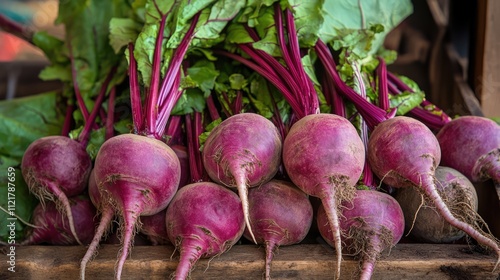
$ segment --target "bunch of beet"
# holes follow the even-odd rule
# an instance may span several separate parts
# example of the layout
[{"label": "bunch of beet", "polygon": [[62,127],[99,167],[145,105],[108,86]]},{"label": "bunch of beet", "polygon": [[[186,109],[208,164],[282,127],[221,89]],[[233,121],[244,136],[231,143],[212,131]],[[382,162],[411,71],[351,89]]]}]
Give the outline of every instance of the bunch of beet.
[{"label": "bunch of beet", "polygon": [[440,163],[442,154],[438,140],[428,127],[419,121],[409,117],[399,116],[382,122],[376,126],[370,137],[368,145],[368,159],[374,173],[386,184],[396,188],[415,188],[436,210],[449,224],[463,231],[482,245],[494,251],[497,255],[496,268],[500,262],[500,243],[496,238],[484,230],[478,216],[472,221],[460,218],[463,214],[463,210],[451,207],[448,203],[448,199],[437,190],[435,178],[435,172]]}]

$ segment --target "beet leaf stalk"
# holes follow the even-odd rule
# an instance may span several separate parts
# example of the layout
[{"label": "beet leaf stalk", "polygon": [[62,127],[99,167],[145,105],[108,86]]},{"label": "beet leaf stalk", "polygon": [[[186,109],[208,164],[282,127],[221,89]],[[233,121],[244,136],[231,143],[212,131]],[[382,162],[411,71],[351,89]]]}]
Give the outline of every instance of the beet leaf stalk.
[{"label": "beet leaf stalk", "polygon": [[[298,120],[306,115],[319,113],[319,102],[313,83],[305,71],[302,64],[300,51],[294,19],[292,12],[288,8],[283,12],[277,3],[274,7],[274,20],[277,33],[277,39],[283,60],[282,62],[275,57],[263,50],[255,48],[252,43],[239,43],[238,48],[251,58],[249,60],[236,54],[222,51],[215,52],[224,55],[241,63],[255,71],[265,78],[278,89],[290,105]],[[257,43],[260,39],[257,33],[248,26],[244,26],[250,37]],[[283,21],[283,13],[285,18]]]},{"label": "beet leaf stalk", "polygon": [[205,171],[203,166],[202,157],[200,150],[200,144],[199,137],[203,132],[203,124],[202,113],[196,111],[191,114],[185,114],[185,120],[187,140],[188,156],[189,166],[191,178],[191,183],[195,183],[204,181],[208,181],[208,175]]},{"label": "beet leaf stalk", "polygon": [[[421,121],[433,130],[438,130],[442,128],[445,124],[451,121],[451,119],[444,111],[433,104],[429,101],[424,99],[419,106],[412,109],[408,114],[408,115],[417,119]],[[388,83],[386,79],[386,83],[391,84],[390,90],[390,94],[397,95],[404,91],[412,93],[415,91],[404,82],[396,75],[394,73],[388,72],[387,74]]]},{"label": "beet leaf stalk", "polygon": [[336,65],[332,55],[327,45],[318,39],[315,49],[318,55],[318,57],[328,74],[334,82],[335,86],[340,94],[353,103],[357,110],[362,116],[372,131],[377,124],[392,117],[396,114],[396,109],[392,109],[389,113],[369,102],[350,87],[342,80],[336,69]]},{"label": "beet leaf stalk", "polygon": [[[364,165],[363,171],[360,183],[365,187],[371,190],[376,190],[377,186],[374,183],[373,173],[370,166],[369,162],[365,160]],[[365,83],[363,79],[362,74],[357,64],[353,64],[354,74],[354,78],[359,89],[359,94],[368,101],[368,96],[367,96]],[[365,155],[369,154],[368,153],[368,137],[369,139],[368,130],[368,126],[366,122],[363,117],[361,117],[360,130],[360,136],[362,141],[365,148]],[[381,100],[388,105],[388,99],[386,94],[387,101]],[[386,111],[390,108],[387,105],[387,108],[381,108]]]}]

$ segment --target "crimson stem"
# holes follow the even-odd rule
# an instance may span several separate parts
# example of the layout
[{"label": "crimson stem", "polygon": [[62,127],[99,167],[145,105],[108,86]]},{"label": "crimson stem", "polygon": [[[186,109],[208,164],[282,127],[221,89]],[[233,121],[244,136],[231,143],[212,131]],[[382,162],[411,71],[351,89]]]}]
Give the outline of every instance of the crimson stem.
[{"label": "crimson stem", "polygon": [[357,93],[342,80],[336,69],[336,65],[332,55],[327,45],[319,39],[315,46],[318,57],[325,68],[326,71],[332,79],[339,93],[353,103],[357,110],[366,122],[370,130],[374,130],[375,126],[384,121],[391,118],[395,115],[396,111],[394,108],[391,112],[386,112],[368,101]]},{"label": "crimson stem", "polygon": [[116,71],[116,67],[113,67],[103,83],[100,90],[91,113],[86,121],[82,131],[79,136],[79,141],[84,147],[87,146],[90,135],[92,128],[95,124],[95,120],[105,98],[108,86],[110,82]]}]

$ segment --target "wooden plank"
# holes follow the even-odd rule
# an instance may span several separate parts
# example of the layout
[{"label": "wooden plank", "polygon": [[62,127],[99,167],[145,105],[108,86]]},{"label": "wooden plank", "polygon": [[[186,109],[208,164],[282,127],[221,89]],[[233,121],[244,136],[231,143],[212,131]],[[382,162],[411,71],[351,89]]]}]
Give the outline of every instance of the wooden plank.
[{"label": "wooden plank", "polygon": [[500,36],[497,36],[500,25],[500,1],[494,0],[482,0],[478,2],[478,22],[476,31],[478,36],[476,45],[477,49],[474,83],[476,92],[479,96],[484,114],[488,117],[500,117]]},{"label": "wooden plank", "polygon": [[[391,280],[424,278],[428,280],[457,279],[498,279],[498,273],[492,273],[496,257],[477,252],[464,245],[407,244],[401,243],[392,249],[389,255],[384,254],[378,262],[372,280],[380,279]],[[78,246],[28,246],[16,248],[16,272],[12,273],[3,268],[0,272],[0,279],[79,279],[79,262],[86,249]],[[333,279],[335,263],[333,249],[325,244],[305,244],[280,248],[273,261],[272,279]],[[193,279],[261,279],[264,266],[264,252],[262,247],[251,245],[236,245],[229,252],[211,260],[200,260],[191,275]],[[170,259],[174,249],[170,246],[135,246],[131,256],[126,262],[123,273],[123,279],[162,279],[169,278],[175,269],[178,259],[177,253]],[[115,245],[102,245],[96,258],[87,266],[86,279],[113,279],[115,261],[119,247]],[[346,256],[342,266],[342,279],[355,279],[358,262]]]}]

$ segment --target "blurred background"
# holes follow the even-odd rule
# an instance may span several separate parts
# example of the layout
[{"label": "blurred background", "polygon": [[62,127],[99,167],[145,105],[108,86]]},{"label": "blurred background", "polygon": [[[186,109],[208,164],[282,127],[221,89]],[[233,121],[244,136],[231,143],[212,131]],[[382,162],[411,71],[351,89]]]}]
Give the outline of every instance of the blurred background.
[{"label": "blurred background", "polygon": [[[42,52],[28,43],[14,36],[0,30],[0,99],[8,99],[35,94],[54,89],[61,85],[57,82],[45,82],[37,78],[38,74],[48,63]],[[63,34],[63,26],[58,26],[54,25],[58,10],[58,0],[0,0],[0,14],[27,26],[35,30],[44,30],[55,36],[62,38]]]}]

